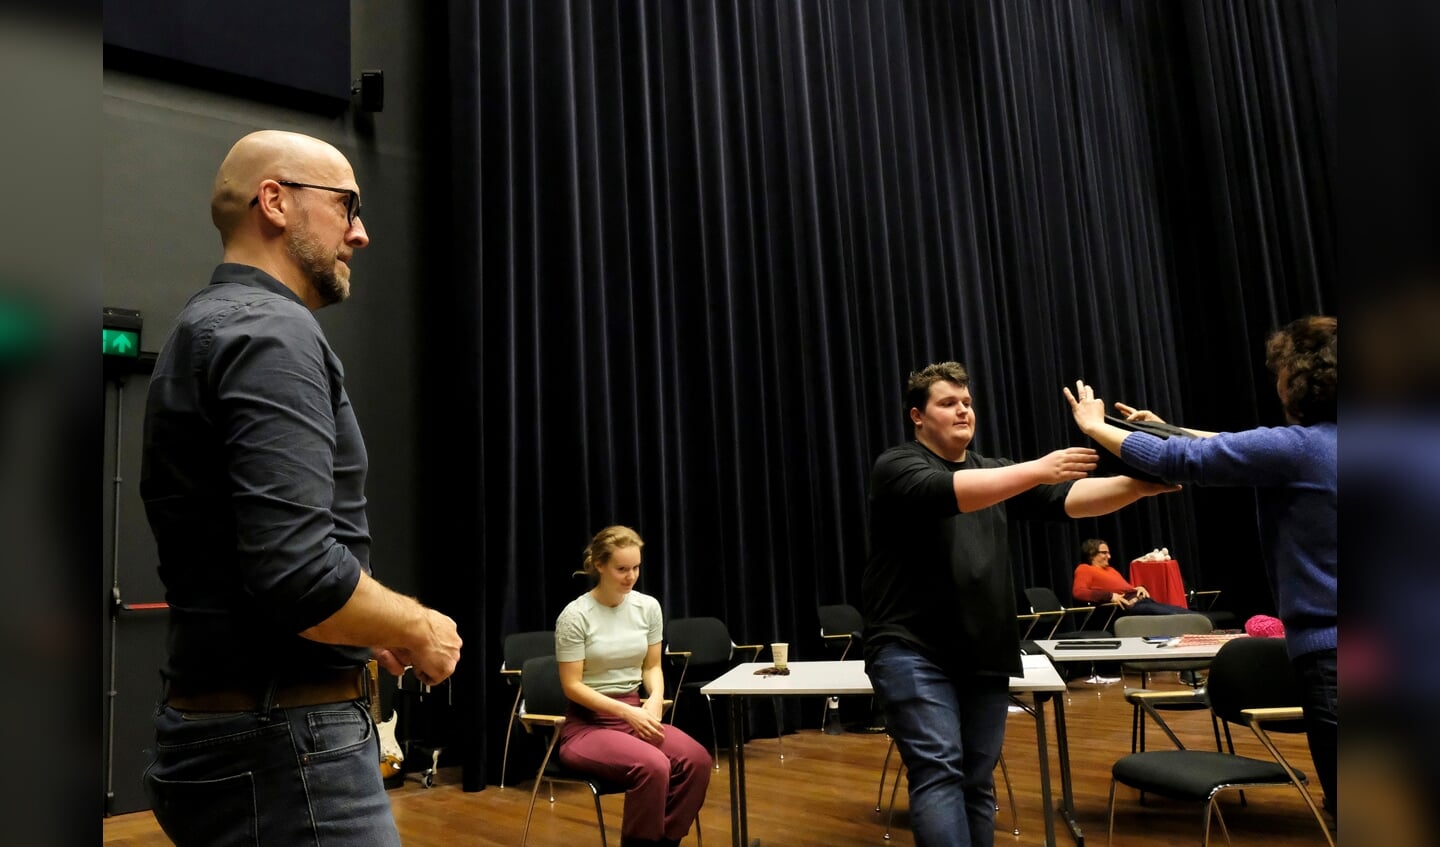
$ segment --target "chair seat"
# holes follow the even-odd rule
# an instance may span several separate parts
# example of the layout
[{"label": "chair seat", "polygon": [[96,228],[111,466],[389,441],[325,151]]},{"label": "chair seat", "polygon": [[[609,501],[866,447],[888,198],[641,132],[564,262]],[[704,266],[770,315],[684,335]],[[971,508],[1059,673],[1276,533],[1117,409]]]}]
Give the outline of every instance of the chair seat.
[{"label": "chair seat", "polygon": [[[1112,775],[1116,781],[1145,792],[1181,800],[1207,801],[1220,787],[1259,784],[1289,784],[1289,777],[1279,763],[1211,751],[1174,750],[1141,752],[1123,757],[1113,765]],[[1304,780],[1306,775],[1296,770],[1299,779]]]},{"label": "chair seat", "polygon": [[544,777],[558,781],[589,783],[597,794],[601,795],[623,793],[627,790],[624,786],[569,768],[559,761],[557,755],[552,755],[544,769]]}]

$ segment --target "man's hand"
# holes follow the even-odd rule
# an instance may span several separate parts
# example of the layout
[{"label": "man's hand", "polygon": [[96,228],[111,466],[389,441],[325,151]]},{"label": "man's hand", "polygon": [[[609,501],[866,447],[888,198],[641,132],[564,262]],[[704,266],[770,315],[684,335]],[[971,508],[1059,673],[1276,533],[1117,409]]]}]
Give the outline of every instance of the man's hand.
[{"label": "man's hand", "polygon": [[1042,482],[1051,484],[1084,478],[1098,466],[1098,454],[1093,448],[1081,447],[1069,447],[1054,451],[1033,461],[1042,476]]},{"label": "man's hand", "polygon": [[460,656],[461,641],[455,622],[447,616],[427,607],[424,612],[427,638],[421,647],[377,649],[375,655],[382,665],[393,671],[381,654],[386,653],[403,667],[408,666],[413,668],[416,679],[427,685],[436,685],[448,678],[453,673]]},{"label": "man's hand", "polygon": [[1113,406],[1124,415],[1126,420],[1141,421],[1149,421],[1159,423],[1165,423],[1164,420],[1154,413],[1148,410],[1138,410],[1126,404],[1117,401]]}]

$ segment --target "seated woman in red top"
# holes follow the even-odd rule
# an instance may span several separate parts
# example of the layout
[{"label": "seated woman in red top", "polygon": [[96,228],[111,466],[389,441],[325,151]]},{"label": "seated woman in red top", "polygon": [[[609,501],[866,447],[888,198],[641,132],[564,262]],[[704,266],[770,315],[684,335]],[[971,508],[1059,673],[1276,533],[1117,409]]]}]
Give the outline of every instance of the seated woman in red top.
[{"label": "seated woman in red top", "polygon": [[1100,539],[1088,539],[1081,544],[1082,556],[1087,560],[1076,568],[1072,590],[1073,597],[1081,602],[1098,603],[1114,602],[1119,605],[1121,614],[1145,614],[1152,615],[1190,613],[1189,609],[1162,603],[1153,600],[1144,586],[1132,586],[1120,573],[1110,566],[1110,551],[1107,543]]}]

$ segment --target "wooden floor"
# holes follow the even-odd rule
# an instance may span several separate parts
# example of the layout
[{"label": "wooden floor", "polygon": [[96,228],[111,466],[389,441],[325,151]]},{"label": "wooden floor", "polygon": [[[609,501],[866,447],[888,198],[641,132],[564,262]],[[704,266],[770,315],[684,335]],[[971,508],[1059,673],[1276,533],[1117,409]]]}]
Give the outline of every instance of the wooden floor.
[{"label": "wooden floor", "polygon": [[[785,761],[778,759],[775,739],[755,739],[746,746],[749,835],[763,844],[826,847],[850,845],[914,845],[907,823],[905,790],[899,793],[892,840],[883,840],[884,816],[875,811],[879,773],[888,743],[886,736],[851,733],[830,737],[813,729],[784,736]],[[459,774],[441,770],[435,787],[427,789],[412,780],[389,793],[406,847],[513,847],[520,842],[532,782],[468,793],[461,791]],[[1073,681],[1066,702],[1077,815],[1088,845],[1104,846],[1110,764],[1129,751],[1130,711],[1117,684],[1093,686]],[[1233,797],[1223,802],[1223,813],[1234,846],[1307,847],[1326,844],[1316,823],[1293,788],[1248,791],[1246,807]],[[1020,836],[1010,834],[1011,811],[1002,786],[997,786],[1002,807],[997,816],[997,845],[1043,845],[1044,837],[1033,719],[1022,711],[1012,711],[1004,753],[1013,786]],[[1118,791],[1115,845],[1137,847],[1199,843],[1200,808],[1149,797],[1143,807],[1132,790]],[[542,789],[528,842],[536,847],[599,845],[593,806],[584,787],[558,785],[553,806]],[[149,812],[111,817],[103,822],[103,844],[115,847],[146,847],[169,844]],[[712,847],[730,845],[728,767],[724,762],[713,778],[701,819],[705,841]],[[1202,750],[1213,743],[1205,713],[1174,713],[1173,728],[1188,745]],[[1313,772],[1303,737],[1283,737],[1280,750],[1303,771]],[[618,845],[623,796],[603,798],[610,845]],[[1247,729],[1233,732],[1238,752],[1264,758],[1264,749]],[[1057,821],[1057,844],[1073,847],[1073,841]],[[1164,676],[1151,687],[1180,687],[1173,674]],[[1157,732],[1149,738],[1152,747],[1165,741]],[[1052,773],[1054,769],[1053,721],[1050,729]],[[1217,826],[1212,843],[1225,844]],[[1058,776],[1051,780],[1059,800]]]}]

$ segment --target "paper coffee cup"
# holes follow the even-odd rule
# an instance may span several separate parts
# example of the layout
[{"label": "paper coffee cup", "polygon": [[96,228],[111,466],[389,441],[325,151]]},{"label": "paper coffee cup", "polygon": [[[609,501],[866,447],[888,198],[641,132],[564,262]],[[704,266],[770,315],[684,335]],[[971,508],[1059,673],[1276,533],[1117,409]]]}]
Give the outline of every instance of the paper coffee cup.
[{"label": "paper coffee cup", "polygon": [[774,667],[778,669],[783,669],[787,667],[788,663],[788,643],[784,642],[777,642],[770,645]]}]

